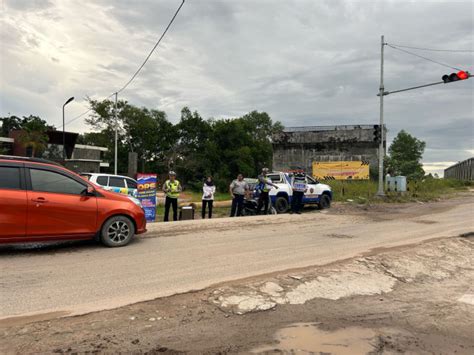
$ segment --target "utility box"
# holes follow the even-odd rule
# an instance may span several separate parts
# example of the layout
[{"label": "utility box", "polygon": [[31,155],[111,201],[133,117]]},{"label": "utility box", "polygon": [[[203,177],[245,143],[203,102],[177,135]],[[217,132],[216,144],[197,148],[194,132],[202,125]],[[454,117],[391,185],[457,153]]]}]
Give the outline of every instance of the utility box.
[{"label": "utility box", "polygon": [[179,219],[182,220],[193,220],[194,218],[195,209],[194,206],[190,205],[191,206],[184,206],[180,208]]},{"label": "utility box", "polygon": [[399,192],[404,193],[407,191],[407,187],[406,176],[396,176],[392,177],[387,175],[386,180],[386,190],[389,192]]}]

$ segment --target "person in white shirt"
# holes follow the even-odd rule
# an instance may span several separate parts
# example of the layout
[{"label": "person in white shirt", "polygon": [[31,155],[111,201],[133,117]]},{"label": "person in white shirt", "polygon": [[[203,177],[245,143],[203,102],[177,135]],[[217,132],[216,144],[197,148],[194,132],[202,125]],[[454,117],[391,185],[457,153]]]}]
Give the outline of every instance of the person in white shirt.
[{"label": "person in white shirt", "polygon": [[203,187],[202,206],[202,219],[206,218],[205,217],[206,211],[206,207],[208,207],[208,219],[212,218],[212,212],[214,196],[216,189],[211,176],[208,176],[204,183]]}]

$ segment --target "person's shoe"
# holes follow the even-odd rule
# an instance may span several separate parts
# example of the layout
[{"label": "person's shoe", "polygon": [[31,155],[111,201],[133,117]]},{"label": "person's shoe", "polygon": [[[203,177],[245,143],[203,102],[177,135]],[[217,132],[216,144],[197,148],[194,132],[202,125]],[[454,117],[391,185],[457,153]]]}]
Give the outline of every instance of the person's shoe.
[{"label": "person's shoe", "polygon": [[297,212],[295,213],[300,215],[301,213],[302,212],[297,211],[299,212]]},{"label": "person's shoe", "polygon": [[293,214],[295,212],[291,211],[290,210],[289,214]]}]

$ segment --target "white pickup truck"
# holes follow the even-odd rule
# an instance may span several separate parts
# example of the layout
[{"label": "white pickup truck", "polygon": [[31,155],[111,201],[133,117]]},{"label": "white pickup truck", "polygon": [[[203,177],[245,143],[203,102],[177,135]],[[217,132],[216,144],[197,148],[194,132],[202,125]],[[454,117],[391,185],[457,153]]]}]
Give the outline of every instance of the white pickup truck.
[{"label": "white pickup truck", "polygon": [[[292,174],[283,172],[273,172],[266,175],[271,179],[273,183],[277,185],[279,189],[271,188],[269,195],[273,205],[278,213],[284,213],[289,210],[293,193],[291,185]],[[330,186],[325,184],[320,183],[312,178],[311,176],[306,175],[307,190],[304,195],[303,200],[303,204],[313,204],[318,205],[320,209],[329,208],[331,203],[333,194]]]}]

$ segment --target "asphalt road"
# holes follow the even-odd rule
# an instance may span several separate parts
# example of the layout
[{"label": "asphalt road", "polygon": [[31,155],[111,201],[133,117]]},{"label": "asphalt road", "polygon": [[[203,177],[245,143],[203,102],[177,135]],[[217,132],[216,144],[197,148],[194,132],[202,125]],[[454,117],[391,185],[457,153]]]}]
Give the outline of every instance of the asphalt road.
[{"label": "asphalt road", "polygon": [[[125,248],[107,248],[91,243],[84,243],[38,248],[31,248],[4,246],[0,247],[0,303],[1,307],[0,320],[10,317],[65,312],[60,314],[79,314],[122,306],[128,304],[183,292],[205,288],[213,284],[279,271],[327,263],[355,256],[375,248],[395,246],[418,242],[432,238],[456,236],[474,231],[473,212],[474,198],[468,197],[445,208],[431,210],[428,205],[412,206],[413,213],[398,214],[396,209],[378,216],[350,215],[314,212],[301,215],[286,215],[187,221],[175,223],[149,225],[149,232]],[[425,213],[417,213],[417,209],[424,209]]]}]

